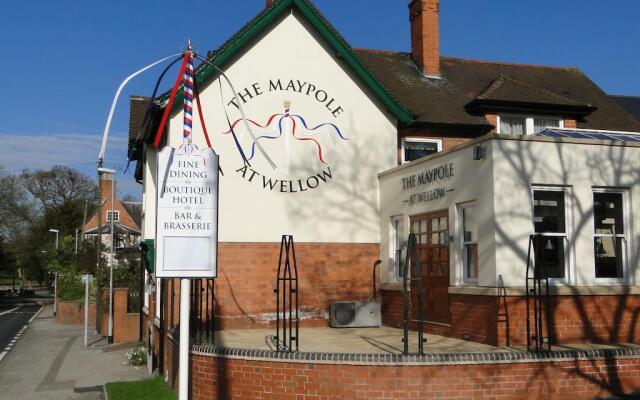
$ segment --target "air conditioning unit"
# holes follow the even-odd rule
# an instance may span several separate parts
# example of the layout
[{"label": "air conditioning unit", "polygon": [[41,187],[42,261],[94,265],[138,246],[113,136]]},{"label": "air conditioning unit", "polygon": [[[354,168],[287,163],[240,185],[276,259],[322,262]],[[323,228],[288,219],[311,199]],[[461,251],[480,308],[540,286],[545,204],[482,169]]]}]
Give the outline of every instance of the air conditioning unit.
[{"label": "air conditioning unit", "polygon": [[379,302],[371,301],[332,301],[330,308],[330,326],[336,328],[361,327],[379,327],[381,324],[381,306]]}]

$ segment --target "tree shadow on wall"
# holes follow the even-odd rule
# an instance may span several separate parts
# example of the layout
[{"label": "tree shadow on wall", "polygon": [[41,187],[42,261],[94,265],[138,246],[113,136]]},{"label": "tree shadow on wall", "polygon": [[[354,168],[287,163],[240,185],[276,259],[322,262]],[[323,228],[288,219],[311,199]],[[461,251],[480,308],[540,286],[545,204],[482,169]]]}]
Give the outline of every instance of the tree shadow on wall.
[{"label": "tree shadow on wall", "polygon": [[[573,268],[572,285],[565,286],[570,296],[552,296],[549,306],[549,320],[544,321],[552,338],[558,338],[561,334],[559,315],[568,308],[576,311],[580,321],[582,336],[594,343],[610,343],[633,342],[638,335],[637,330],[640,308],[637,301],[633,301],[630,286],[619,286],[620,295],[608,297],[609,302],[594,301],[593,297],[584,295],[574,282],[585,282],[585,270],[596,266],[581,266],[583,258],[576,250],[576,238],[593,235],[593,199],[579,198],[574,190],[569,190],[566,195],[571,205],[569,232],[566,239],[566,247],[569,251],[570,264]],[[512,174],[495,173],[496,181],[503,180],[503,185],[514,185],[529,193],[532,185],[554,184],[572,188],[580,179],[588,179],[592,182],[602,182],[613,188],[632,188],[640,183],[640,168],[632,160],[629,149],[622,146],[590,146],[591,151],[586,163],[573,155],[568,147],[559,142],[544,145],[545,149],[553,147],[554,154],[548,153],[544,159],[537,154],[529,141],[493,141],[503,154]],[[515,220],[531,224],[533,200],[530,195],[528,207],[523,204],[519,206],[520,211],[507,211],[510,207],[496,207],[496,249],[507,247],[513,256],[511,274],[520,276],[524,287],[527,253],[528,233],[515,237],[504,226]],[[600,360],[574,361],[570,373],[600,387],[605,393],[627,399],[621,378],[621,369],[615,356],[604,358],[605,367],[598,367]],[[627,273],[632,284],[637,270],[640,252],[640,238],[631,225],[627,234],[634,246],[626,249]],[[542,363],[530,380],[530,385],[542,376],[545,382],[549,382],[548,372]],[[514,181],[507,181],[514,172],[518,178]],[[533,181],[534,177],[544,176],[541,181]],[[629,200],[633,200],[629,191]],[[554,164],[549,160],[556,159]]]}]

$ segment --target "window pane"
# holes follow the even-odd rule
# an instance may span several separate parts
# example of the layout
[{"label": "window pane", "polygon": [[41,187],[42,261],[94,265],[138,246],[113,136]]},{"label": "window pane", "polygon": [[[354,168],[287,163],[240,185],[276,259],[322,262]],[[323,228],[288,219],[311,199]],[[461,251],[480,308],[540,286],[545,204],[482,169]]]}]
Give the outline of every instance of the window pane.
[{"label": "window pane", "polygon": [[464,252],[463,256],[464,258],[465,272],[466,278],[477,279],[478,277],[478,249],[477,244],[468,244],[464,246]]},{"label": "window pane", "polygon": [[534,224],[536,233],[565,233],[565,203],[564,199],[565,195],[563,191],[552,191],[534,190]]},{"label": "window pane", "polygon": [[421,233],[423,233],[427,232],[427,221],[422,219],[420,227]]},{"label": "window pane", "polygon": [[462,209],[463,227],[463,242],[477,241],[479,239],[477,237],[478,233],[477,229],[476,212],[476,207],[468,207]]},{"label": "window pane", "polygon": [[536,261],[537,275],[541,277],[547,276],[550,278],[565,278],[564,257],[564,238],[555,236],[541,236],[537,238],[539,241],[536,245]]},{"label": "window pane", "polygon": [[519,135],[524,135],[525,133],[526,120],[524,117],[512,116],[500,116],[500,133],[506,134]]},{"label": "window pane", "polygon": [[440,222],[439,224],[440,230],[447,230],[448,228],[448,218],[446,217],[440,217]]},{"label": "window pane", "polygon": [[534,132],[537,132],[545,128],[560,127],[560,119],[556,118],[543,118],[537,117],[535,118],[534,119]]},{"label": "window pane", "polygon": [[395,276],[400,277],[404,276],[403,275],[403,217],[392,217],[391,223],[392,227],[392,231],[393,239],[392,244],[393,248],[391,250],[394,263]]},{"label": "window pane", "polygon": [[619,237],[596,237],[594,241],[595,267],[596,278],[624,278],[623,267],[623,238]]},{"label": "window pane", "polygon": [[624,234],[622,193],[600,193],[596,192],[594,195],[594,223],[595,233],[600,234]]},{"label": "window pane", "polygon": [[409,162],[438,152],[438,142],[431,142],[413,141],[406,139],[404,142],[404,158],[405,162]]}]

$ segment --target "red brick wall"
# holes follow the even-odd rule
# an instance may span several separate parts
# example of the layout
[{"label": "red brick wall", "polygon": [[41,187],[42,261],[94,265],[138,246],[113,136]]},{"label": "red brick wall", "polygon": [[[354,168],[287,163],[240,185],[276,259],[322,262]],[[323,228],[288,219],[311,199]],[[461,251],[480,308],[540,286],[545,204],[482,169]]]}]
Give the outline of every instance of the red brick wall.
[{"label": "red brick wall", "polygon": [[582,399],[632,392],[640,388],[640,359],[619,359],[557,362],[526,362],[495,364],[404,366],[370,366],[332,365],[226,359],[193,354],[191,369],[193,400],[226,399],[293,399],[423,399],[428,398],[461,399]]},{"label": "red brick wall", "polygon": [[113,295],[114,302],[113,309],[114,321],[113,325],[114,331],[114,343],[119,343],[131,341],[137,341],[139,337],[139,313],[127,313],[128,289],[113,289]]},{"label": "red brick wall", "polygon": [[577,122],[575,118],[565,118],[564,121],[564,128],[577,128]]},{"label": "red brick wall", "polygon": [[[220,243],[218,258],[218,277],[215,281],[215,297],[216,329],[255,328],[274,326],[276,309],[274,289],[276,285],[277,265],[281,243]],[[379,244],[313,243],[295,243],[299,282],[299,306],[302,316],[301,326],[328,326],[327,316],[331,300],[366,300],[372,296],[372,272],[373,264],[379,256]],[[173,294],[173,314],[171,310],[171,300],[170,281],[165,285],[167,304],[167,312],[166,317],[172,325],[177,324],[179,312],[179,284],[176,279]]]},{"label": "red brick wall", "polygon": [[[114,289],[114,343],[120,343],[129,341],[138,340],[139,334],[139,313],[127,313],[127,303],[128,289]],[[80,325],[84,324],[84,303],[78,302],[62,301],[58,300],[57,305],[56,321],[63,324],[76,325]],[[108,336],[108,325],[109,305],[108,301],[109,289],[103,289],[103,301],[101,335]],[[96,316],[96,303],[89,303],[89,326],[95,326]]]},{"label": "red brick wall", "polygon": [[[84,325],[84,302],[68,301],[61,301],[59,298],[57,301],[56,322],[69,325]],[[89,320],[88,325],[95,325],[96,307],[95,303],[89,303],[89,314],[88,316]]]},{"label": "red brick wall", "polygon": [[[552,335],[558,344],[583,343],[605,343],[640,342],[640,295],[604,296],[588,296],[550,296],[550,308]],[[447,328],[441,325],[427,324],[424,329],[430,333],[461,338],[467,333],[471,340],[492,345],[526,345],[526,305],[524,297],[509,296],[505,297],[451,294],[451,326]],[[383,324],[394,327],[402,325],[402,291],[382,291]]]},{"label": "red brick wall", "polygon": [[392,290],[380,290],[381,300],[381,304],[382,324],[387,326],[401,328],[403,319],[403,295],[402,291]]}]

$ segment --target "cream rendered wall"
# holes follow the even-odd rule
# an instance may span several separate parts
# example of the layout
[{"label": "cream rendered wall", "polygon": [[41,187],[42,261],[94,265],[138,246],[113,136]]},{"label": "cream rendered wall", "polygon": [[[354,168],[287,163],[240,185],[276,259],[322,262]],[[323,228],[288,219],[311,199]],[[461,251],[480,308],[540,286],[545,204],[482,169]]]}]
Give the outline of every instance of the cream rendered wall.
[{"label": "cream rendered wall", "polygon": [[[404,235],[405,241],[409,234],[409,216],[447,209],[449,214],[449,229],[453,239],[450,243],[450,285],[463,285],[462,281],[460,217],[458,215],[458,205],[475,201],[477,206],[478,224],[478,251],[480,268],[478,282],[478,286],[496,286],[495,264],[494,229],[494,212],[492,178],[492,159],[489,147],[487,156],[481,160],[473,160],[473,144],[460,149],[433,155],[387,171],[379,175],[380,185],[381,219],[380,223],[382,264],[381,283],[394,283],[393,262],[393,249],[391,225],[391,216],[404,215]],[[451,191],[446,193],[445,197],[422,204],[412,206],[406,201],[410,196],[441,185],[439,184],[420,185],[409,189],[403,189],[402,178],[450,163],[454,166],[454,176],[442,183]]]},{"label": "cream rendered wall", "polygon": [[[277,140],[264,139],[260,141],[278,167],[273,170],[259,153],[251,162],[253,170],[272,179],[292,180],[295,184],[330,167],[333,178],[313,189],[298,193],[281,193],[264,189],[259,174],[250,182],[237,171],[244,166],[230,135],[223,134],[228,128],[221,102],[220,86],[217,80],[201,91],[202,106],[213,147],[219,155],[224,173],[220,180],[219,240],[225,242],[277,242],[282,234],[293,234],[296,241],[311,242],[379,243],[379,213],[377,173],[396,165],[397,131],[394,120],[351,72],[346,64],[334,56],[334,51],[325,46],[303,19],[294,12],[284,16],[262,37],[250,46],[243,55],[225,67],[225,71],[239,92],[257,82],[262,93],[244,104],[247,117],[262,125],[272,113],[283,113],[283,100],[291,101],[291,112],[303,116],[309,126],[329,122],[338,126],[348,140],[341,140],[328,126],[318,129],[319,134],[312,136],[322,145],[327,166],[319,161],[315,144],[309,141],[298,141],[288,135],[290,174],[285,172],[287,139],[285,134]],[[144,190],[145,202],[145,238],[155,237],[155,151],[150,150],[147,155]],[[278,77],[284,85],[291,79],[309,82],[336,100],[328,107],[305,93],[286,91],[270,92],[268,82]],[[182,111],[170,119],[170,144],[177,148],[182,142]],[[197,111],[194,107],[194,143],[204,147]],[[245,149],[249,153],[251,141],[242,124],[236,128]],[[239,111],[231,104],[225,107],[232,122],[241,116]],[[223,81],[222,97],[226,103],[232,99],[231,91]],[[332,114],[338,104],[344,109],[343,113]],[[267,129],[256,129],[257,133],[269,133]]]},{"label": "cream rendered wall", "polygon": [[626,203],[628,264],[631,275],[628,283],[635,284],[640,277],[638,270],[638,251],[640,228],[638,218],[632,218],[637,211],[637,200],[640,196],[640,147],[606,145],[607,142],[560,143],[552,140],[522,141],[505,139],[489,141],[493,148],[496,221],[495,243],[496,247],[497,273],[502,275],[506,286],[523,286],[525,272],[528,237],[533,231],[532,215],[533,211],[531,185],[554,186],[565,186],[569,188],[568,198],[571,204],[569,219],[570,236],[568,241],[570,264],[568,284],[578,286],[592,286],[603,283],[595,280],[593,241],[593,187],[623,188],[628,190]]},{"label": "cream rendered wall", "polygon": [[156,189],[157,183],[156,179],[157,157],[157,152],[150,146],[148,146],[145,153],[145,160],[143,182],[143,204],[142,233],[142,240],[149,239],[155,239],[156,202]]}]

